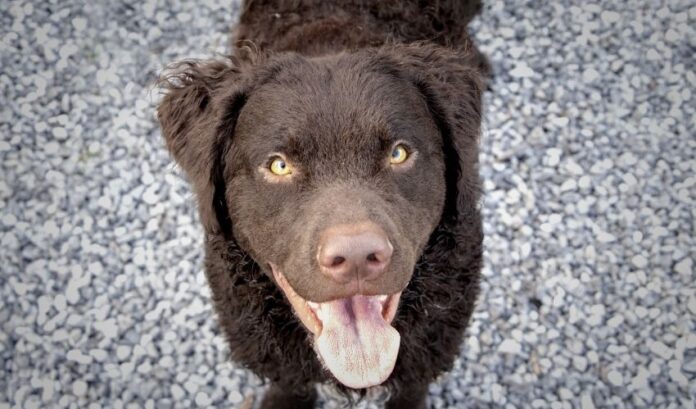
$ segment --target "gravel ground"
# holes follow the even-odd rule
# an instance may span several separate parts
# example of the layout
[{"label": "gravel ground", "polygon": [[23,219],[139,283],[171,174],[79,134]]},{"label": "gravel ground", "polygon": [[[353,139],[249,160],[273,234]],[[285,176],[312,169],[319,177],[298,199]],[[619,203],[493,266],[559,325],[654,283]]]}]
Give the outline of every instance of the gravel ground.
[{"label": "gravel ground", "polygon": [[[696,397],[696,294],[695,290],[696,140],[695,97],[696,1],[607,2],[596,6],[585,1],[527,2],[508,0],[489,3],[472,28],[482,49],[491,57],[496,73],[488,99],[482,161],[485,190],[486,268],[481,299],[456,368],[430,387],[433,408],[693,408]],[[77,407],[139,408],[242,407],[263,392],[263,381],[225,359],[229,355],[214,320],[202,269],[201,231],[188,185],[166,154],[153,113],[158,96],[151,83],[164,64],[182,58],[224,52],[228,31],[238,15],[238,4],[227,2],[71,2],[4,2],[0,8],[0,163],[0,299],[0,364],[0,408]]]}]

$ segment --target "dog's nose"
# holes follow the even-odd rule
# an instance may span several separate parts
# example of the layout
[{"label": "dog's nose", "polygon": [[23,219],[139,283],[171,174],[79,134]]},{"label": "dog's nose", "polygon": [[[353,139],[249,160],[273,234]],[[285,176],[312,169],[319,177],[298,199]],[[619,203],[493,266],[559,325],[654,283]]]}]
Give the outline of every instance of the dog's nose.
[{"label": "dog's nose", "polygon": [[329,228],[322,235],[317,256],[321,271],[336,281],[342,283],[346,283],[352,280],[371,280],[383,273],[390,262],[393,251],[393,247],[382,229],[373,223],[362,223],[357,225],[340,225]]}]

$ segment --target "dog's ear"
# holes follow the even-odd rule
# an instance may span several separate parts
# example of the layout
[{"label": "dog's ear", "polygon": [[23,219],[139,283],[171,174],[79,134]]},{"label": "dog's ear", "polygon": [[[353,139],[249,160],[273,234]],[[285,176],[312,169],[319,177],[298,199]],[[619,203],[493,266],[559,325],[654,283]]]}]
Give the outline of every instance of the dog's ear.
[{"label": "dog's ear", "polygon": [[197,196],[201,221],[207,233],[212,234],[222,233],[228,235],[232,229],[225,199],[224,168],[224,158],[229,147],[238,115],[246,100],[246,90],[243,69],[232,59],[225,59],[184,61],[171,66],[160,79],[159,86],[166,92],[158,108],[158,117],[168,150],[190,179]]},{"label": "dog's ear", "polygon": [[417,44],[396,45],[382,49],[379,53],[387,53],[396,67],[398,75],[412,82],[421,94],[441,134],[446,167],[446,183],[447,189],[444,212],[441,223],[450,224],[470,223],[479,218],[480,183],[478,173],[478,147],[481,124],[482,97],[488,72],[488,64],[479,52],[470,43],[458,50],[454,50],[427,43]]}]

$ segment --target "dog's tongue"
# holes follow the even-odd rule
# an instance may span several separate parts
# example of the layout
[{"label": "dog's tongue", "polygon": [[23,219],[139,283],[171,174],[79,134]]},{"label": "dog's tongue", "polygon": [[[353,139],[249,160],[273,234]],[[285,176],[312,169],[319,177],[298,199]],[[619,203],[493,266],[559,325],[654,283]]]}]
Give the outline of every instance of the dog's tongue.
[{"label": "dog's tongue", "polygon": [[316,341],[318,351],[327,367],[340,382],[351,388],[364,388],[380,384],[386,380],[393,370],[399,349],[400,334],[382,318],[382,305],[376,297],[356,295],[352,297],[322,303],[315,312],[322,323],[322,330]]}]

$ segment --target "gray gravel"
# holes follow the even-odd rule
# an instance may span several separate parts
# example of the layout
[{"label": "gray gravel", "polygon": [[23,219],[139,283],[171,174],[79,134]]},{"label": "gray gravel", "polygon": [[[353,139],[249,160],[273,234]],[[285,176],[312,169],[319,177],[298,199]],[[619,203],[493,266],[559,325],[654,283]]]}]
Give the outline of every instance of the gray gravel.
[{"label": "gray gravel", "polygon": [[[696,196],[696,72],[696,3],[692,0],[608,2],[596,6],[584,1],[530,2],[492,0],[472,26],[478,41],[497,71],[488,100],[481,169],[485,182],[486,263],[482,297],[456,368],[431,387],[430,403],[436,408],[589,408],[597,407],[694,408],[696,397],[696,298],[694,273]],[[238,6],[227,2],[71,2],[3,2],[0,8],[0,266],[0,363],[0,409],[49,407],[138,408],[241,407],[263,391],[261,380],[226,360],[228,353],[214,320],[202,269],[201,233],[189,187],[164,150],[153,112],[159,95],[150,84],[164,64],[181,58],[223,52]]]}]

